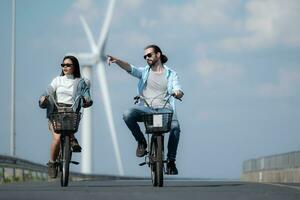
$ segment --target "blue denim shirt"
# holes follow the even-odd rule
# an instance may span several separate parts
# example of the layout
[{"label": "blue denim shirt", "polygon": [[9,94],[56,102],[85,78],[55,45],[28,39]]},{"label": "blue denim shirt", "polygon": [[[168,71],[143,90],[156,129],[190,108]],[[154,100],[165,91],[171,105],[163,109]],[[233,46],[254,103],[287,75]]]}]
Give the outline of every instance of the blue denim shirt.
[{"label": "blue denim shirt", "polygon": [[[72,97],[72,98],[74,102],[76,98],[80,96],[82,96],[88,101],[93,101],[91,100],[90,89],[90,85],[89,81],[81,78],[76,78],[74,84],[73,96]],[[48,98],[48,103],[45,105],[44,106],[39,102],[40,107],[42,108],[46,108],[47,110],[47,118],[49,118],[50,114],[53,112],[55,105],[52,99],[50,98]],[[52,87],[50,85],[47,89],[41,96],[45,96],[52,95],[56,100],[56,93]],[[82,107],[83,107],[83,102],[81,99],[80,101],[76,101],[73,107],[73,110],[76,111]]]},{"label": "blue denim shirt", "polygon": [[[132,65],[131,66],[131,71],[128,71],[131,75],[139,79],[138,85],[137,88],[137,93],[138,95],[142,95],[142,93],[149,75],[150,66],[147,65],[146,67],[139,68]],[[172,70],[165,65],[163,65],[166,71],[167,85],[167,93],[166,95],[172,94],[174,91],[179,90],[183,92],[183,91],[179,82],[177,74],[174,70]],[[170,99],[170,103],[175,113],[175,102],[174,97],[171,97]]]}]

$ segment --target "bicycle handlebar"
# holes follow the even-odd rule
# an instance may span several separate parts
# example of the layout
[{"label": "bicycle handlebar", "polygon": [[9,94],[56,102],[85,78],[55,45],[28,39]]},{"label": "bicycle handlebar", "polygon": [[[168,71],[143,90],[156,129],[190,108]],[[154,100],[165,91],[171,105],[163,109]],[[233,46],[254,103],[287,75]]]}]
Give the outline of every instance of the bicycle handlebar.
[{"label": "bicycle handlebar", "polygon": [[[134,104],[137,104],[140,99],[143,100],[144,100],[145,104],[146,102],[147,107],[151,107],[150,108],[153,106],[150,106],[148,102],[146,100],[144,96],[140,95],[136,96],[134,98]],[[173,94],[169,94],[166,99],[166,101],[163,107],[164,109],[166,105],[169,101],[169,100],[172,96],[178,100],[182,101],[182,100],[181,98],[177,98],[175,97],[175,93],[171,93]]]},{"label": "bicycle handlebar", "polygon": [[[57,108],[64,108],[64,106],[59,106],[55,99],[54,99],[53,95],[49,94],[51,95],[48,95],[44,98],[47,98],[45,100],[50,97],[51,99],[54,103]],[[74,102],[70,108],[74,109],[73,108],[74,106],[77,101],[83,99],[81,100],[85,101],[84,97],[81,95],[76,97]]]}]

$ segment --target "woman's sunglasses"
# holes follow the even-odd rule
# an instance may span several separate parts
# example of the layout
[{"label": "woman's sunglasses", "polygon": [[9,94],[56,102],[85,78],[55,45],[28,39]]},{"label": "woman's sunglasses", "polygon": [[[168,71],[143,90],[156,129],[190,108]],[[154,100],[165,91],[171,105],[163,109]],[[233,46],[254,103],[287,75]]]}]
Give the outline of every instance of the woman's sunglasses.
[{"label": "woman's sunglasses", "polygon": [[74,65],[72,64],[66,64],[62,63],[61,66],[62,67],[70,67]]}]

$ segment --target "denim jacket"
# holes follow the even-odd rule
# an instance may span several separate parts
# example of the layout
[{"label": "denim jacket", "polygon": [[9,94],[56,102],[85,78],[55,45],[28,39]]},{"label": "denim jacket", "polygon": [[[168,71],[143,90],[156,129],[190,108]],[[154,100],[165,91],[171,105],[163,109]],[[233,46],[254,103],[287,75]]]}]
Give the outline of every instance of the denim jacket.
[{"label": "denim jacket", "polygon": [[[81,78],[76,78],[74,84],[73,94],[72,98],[74,102],[75,101],[77,97],[82,96],[89,102],[90,102],[90,105],[86,107],[88,107],[91,106],[93,102],[92,103],[90,92],[90,85],[89,81]],[[48,119],[50,115],[53,111],[55,107],[55,105],[52,99],[53,98],[48,98],[46,104],[41,104],[40,100],[39,102],[39,106],[44,109],[47,109],[47,117]],[[56,91],[49,85],[45,92],[40,96],[50,96],[52,95],[56,100]],[[78,101],[76,101],[73,107],[74,112],[75,111],[77,111],[82,107],[84,107],[84,104],[82,100]]]},{"label": "denim jacket", "polygon": [[[140,68],[131,65],[131,71],[128,71],[131,75],[139,79],[138,85],[137,88],[137,93],[138,95],[142,95],[143,90],[146,84],[149,74],[150,66],[147,65],[146,67]],[[179,82],[177,74],[174,70],[172,70],[165,65],[163,65],[166,71],[167,85],[167,93],[166,95],[172,94],[175,90],[179,90],[183,92],[183,91]],[[171,97],[170,99],[170,103],[175,113],[175,102],[174,97]]]}]

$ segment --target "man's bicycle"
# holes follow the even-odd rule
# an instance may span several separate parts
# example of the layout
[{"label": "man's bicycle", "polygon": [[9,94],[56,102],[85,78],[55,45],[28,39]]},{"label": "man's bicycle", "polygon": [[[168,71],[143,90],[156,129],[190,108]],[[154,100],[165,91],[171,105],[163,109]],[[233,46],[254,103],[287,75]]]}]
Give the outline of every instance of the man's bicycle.
[{"label": "man's bicycle", "polygon": [[57,103],[52,96],[50,96],[56,107],[55,111],[51,115],[50,113],[49,119],[52,124],[53,128],[56,133],[60,133],[60,148],[59,155],[56,162],[58,164],[58,168],[61,173],[60,181],[62,187],[68,186],[69,178],[69,169],[70,163],[78,165],[80,163],[71,160],[72,156],[72,152],[70,142],[73,133],[74,135],[78,130],[78,128],[82,113],[81,114],[80,110],[74,112],[73,108],[76,102],[84,98],[82,97],[77,97],[74,104],[68,107],[66,105],[62,105]]},{"label": "man's bicycle", "polygon": [[146,101],[144,97],[140,96],[135,97],[135,103],[137,103],[140,99],[144,101],[146,105],[150,108],[151,112],[144,113],[143,119],[145,127],[145,131],[147,135],[147,154],[145,157],[145,162],[138,164],[141,166],[147,164],[151,171],[151,175],[152,185],[155,187],[162,187],[164,178],[165,168],[164,164],[168,162],[165,160],[164,149],[164,134],[169,132],[171,128],[172,119],[173,115],[173,110],[165,106],[169,103],[170,97],[175,95],[173,93],[166,98],[167,100],[162,108],[154,108]]}]

